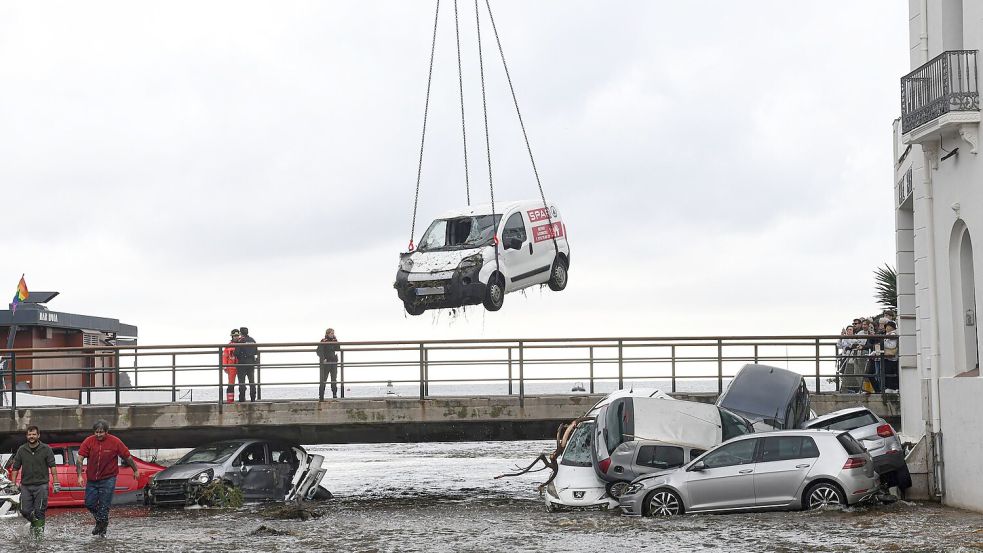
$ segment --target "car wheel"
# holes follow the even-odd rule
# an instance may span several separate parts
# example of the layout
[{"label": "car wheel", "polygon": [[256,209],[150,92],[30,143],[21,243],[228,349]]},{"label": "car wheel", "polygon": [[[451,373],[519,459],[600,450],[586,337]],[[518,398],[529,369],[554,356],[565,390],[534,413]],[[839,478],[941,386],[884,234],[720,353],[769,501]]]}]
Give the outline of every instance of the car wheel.
[{"label": "car wheel", "polygon": [[333,499],[334,497],[332,493],[321,485],[318,485],[313,492],[312,497],[315,500],[323,501]]},{"label": "car wheel", "polygon": [[846,504],[844,494],[836,485],[825,482],[820,482],[810,487],[805,494],[806,499],[804,507],[808,510],[814,510],[824,508],[833,505],[842,505]]},{"label": "car wheel", "polygon": [[425,307],[408,302],[404,302],[404,307],[406,311],[409,315],[416,316],[422,315],[426,311]]},{"label": "car wheel", "polygon": [[549,288],[554,291],[561,291],[566,287],[568,280],[568,269],[567,264],[561,257],[557,257],[554,262],[548,284]]},{"label": "car wheel", "polygon": [[499,275],[494,275],[489,279],[489,283],[486,288],[485,297],[483,304],[488,311],[498,311],[502,306],[504,302],[505,291],[504,284],[504,278]]},{"label": "car wheel", "polygon": [[663,517],[675,516],[684,513],[683,506],[679,496],[670,490],[666,489],[657,489],[647,498],[645,511],[648,516]]},{"label": "car wheel", "polygon": [[619,482],[615,482],[608,485],[608,492],[611,497],[615,499],[619,499],[623,495],[625,490],[629,484],[628,482],[620,481]]}]

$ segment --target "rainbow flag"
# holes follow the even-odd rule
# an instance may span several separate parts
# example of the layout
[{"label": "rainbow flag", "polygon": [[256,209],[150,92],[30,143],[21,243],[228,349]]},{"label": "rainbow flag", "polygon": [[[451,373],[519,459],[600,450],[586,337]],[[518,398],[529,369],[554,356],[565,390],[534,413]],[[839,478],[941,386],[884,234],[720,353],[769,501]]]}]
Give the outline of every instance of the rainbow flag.
[{"label": "rainbow flag", "polygon": [[17,289],[13,297],[12,304],[12,311],[15,312],[18,305],[28,299],[30,294],[25,281],[23,273],[22,276],[18,284]]}]

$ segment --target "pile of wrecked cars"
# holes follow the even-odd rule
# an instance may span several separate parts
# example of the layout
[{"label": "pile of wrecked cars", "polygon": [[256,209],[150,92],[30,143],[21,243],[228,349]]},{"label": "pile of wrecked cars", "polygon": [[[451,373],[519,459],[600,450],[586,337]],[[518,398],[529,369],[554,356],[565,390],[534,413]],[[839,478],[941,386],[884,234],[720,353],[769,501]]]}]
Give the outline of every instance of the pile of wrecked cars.
[{"label": "pile of wrecked cars", "polygon": [[674,399],[657,390],[622,390],[605,397],[580,418],[559,428],[556,452],[540,459],[554,472],[542,487],[548,512],[563,509],[620,510],[624,515],[671,516],[686,513],[820,508],[829,505],[851,505],[873,498],[883,498],[887,486],[909,487],[911,483],[898,437],[889,424],[865,408],[847,409],[819,417],[810,409],[809,391],[800,373],[763,365],[745,365],[714,405]]}]

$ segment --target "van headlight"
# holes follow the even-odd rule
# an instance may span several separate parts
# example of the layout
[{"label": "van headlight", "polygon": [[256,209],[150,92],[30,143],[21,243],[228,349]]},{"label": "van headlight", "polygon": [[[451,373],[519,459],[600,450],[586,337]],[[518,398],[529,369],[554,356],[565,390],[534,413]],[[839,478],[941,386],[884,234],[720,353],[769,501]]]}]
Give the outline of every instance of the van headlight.
[{"label": "van headlight", "polygon": [[459,270],[468,270],[483,265],[483,256],[480,254],[476,254],[469,256],[462,259],[458,267]]},{"label": "van headlight", "polygon": [[643,489],[644,485],[640,483],[636,483],[630,485],[624,490],[623,495],[632,495],[637,493]]},{"label": "van headlight", "polygon": [[405,257],[401,257],[399,266],[401,271],[409,272],[411,271],[414,263],[410,255]]},{"label": "van headlight", "polygon": [[197,484],[206,484],[211,481],[213,475],[213,471],[211,468],[196,475],[190,479],[191,482]]}]

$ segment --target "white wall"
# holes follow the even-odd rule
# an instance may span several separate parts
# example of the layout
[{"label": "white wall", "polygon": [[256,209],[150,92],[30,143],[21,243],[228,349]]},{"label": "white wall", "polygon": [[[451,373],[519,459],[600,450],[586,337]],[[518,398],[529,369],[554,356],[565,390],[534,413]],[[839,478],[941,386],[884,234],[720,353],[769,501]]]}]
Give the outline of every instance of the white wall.
[{"label": "white wall", "polygon": [[981,409],[978,407],[980,398],[983,393],[983,378],[948,378],[940,380],[944,466],[945,504],[983,512],[983,479],[979,478],[980,469],[979,462],[983,455],[983,432],[979,431]]}]

